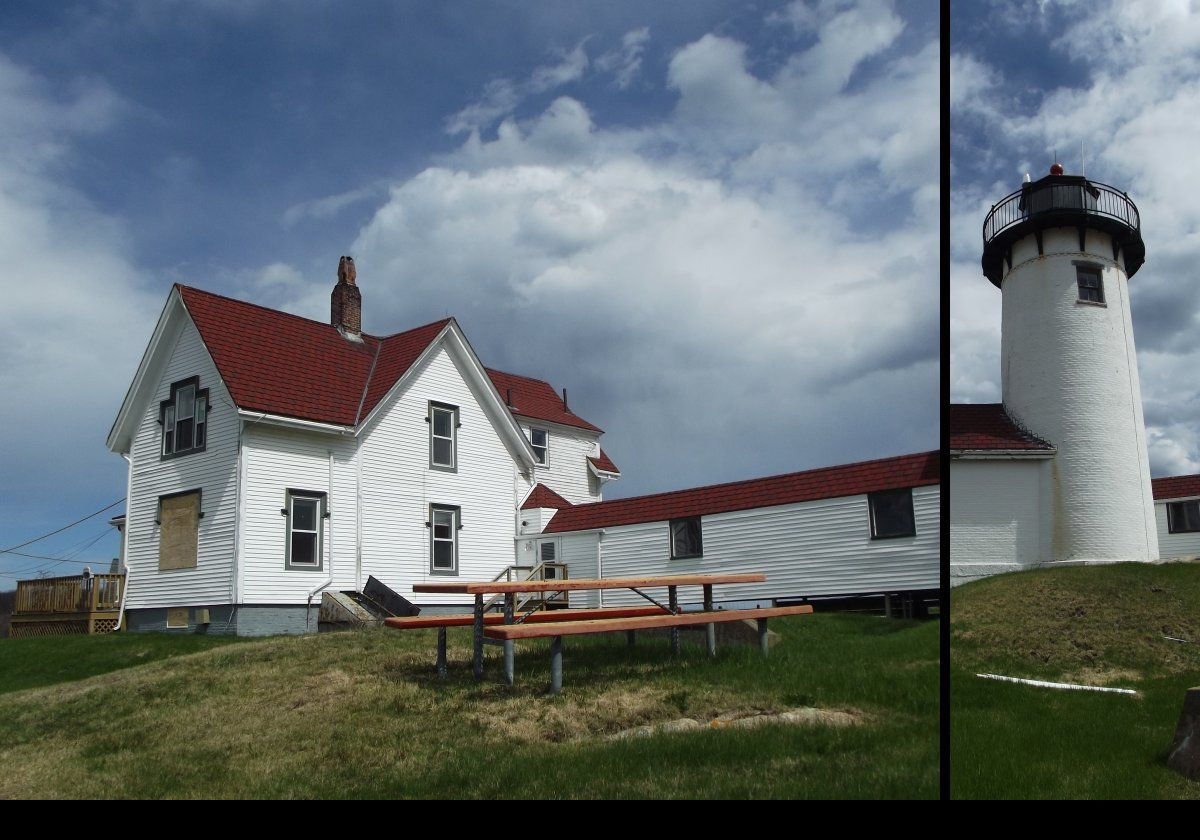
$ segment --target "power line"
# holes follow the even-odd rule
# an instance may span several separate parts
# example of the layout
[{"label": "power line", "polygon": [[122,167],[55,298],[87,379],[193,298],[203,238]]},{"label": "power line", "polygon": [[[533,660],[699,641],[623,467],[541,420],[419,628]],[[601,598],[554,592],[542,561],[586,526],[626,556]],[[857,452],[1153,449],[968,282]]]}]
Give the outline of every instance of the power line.
[{"label": "power line", "polygon": [[106,511],[125,501],[124,496],[110,504],[82,518],[62,527],[43,535],[6,549],[0,549],[0,553],[18,553],[16,550],[32,544],[64,531]]},{"label": "power line", "polygon": [[[48,565],[42,564],[14,570],[6,570],[0,573],[9,577],[33,571],[45,570],[62,563],[69,562],[87,565],[89,561],[79,561],[72,559],[85,551],[101,539],[109,534],[109,531],[105,530],[90,539],[75,550],[69,549],[58,558],[50,557],[41,558],[52,562]],[[40,557],[37,555],[21,555],[26,556]]]}]

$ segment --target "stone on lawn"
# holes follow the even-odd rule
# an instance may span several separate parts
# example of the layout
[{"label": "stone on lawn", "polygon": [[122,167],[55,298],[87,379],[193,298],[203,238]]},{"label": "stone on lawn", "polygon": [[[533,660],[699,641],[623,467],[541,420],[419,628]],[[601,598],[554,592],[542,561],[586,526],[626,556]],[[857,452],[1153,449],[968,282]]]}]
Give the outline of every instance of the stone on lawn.
[{"label": "stone on lawn", "polygon": [[1176,728],[1173,742],[1168,752],[1167,762],[1169,766],[1191,779],[1200,780],[1200,687],[1195,687],[1187,690],[1182,710]]}]

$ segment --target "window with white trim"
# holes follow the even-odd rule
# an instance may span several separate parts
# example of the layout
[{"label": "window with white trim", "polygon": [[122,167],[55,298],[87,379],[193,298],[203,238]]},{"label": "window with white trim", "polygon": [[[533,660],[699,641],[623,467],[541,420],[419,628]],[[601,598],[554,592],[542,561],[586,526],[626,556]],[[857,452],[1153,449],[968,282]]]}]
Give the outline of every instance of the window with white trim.
[{"label": "window with white trim", "polygon": [[1183,533],[1200,531],[1200,500],[1188,500],[1190,501],[1167,502],[1168,533]]},{"label": "window with white trim", "polygon": [[670,520],[671,558],[675,559],[701,557],[703,552],[702,543],[702,531],[701,518],[697,516]]},{"label": "window with white trim", "polygon": [[547,429],[530,427],[530,442],[535,455],[536,461],[539,466],[548,466],[548,439],[549,435]]},{"label": "window with white trim", "polygon": [[430,402],[429,407],[430,439],[430,468],[452,471],[456,470],[456,442],[458,422],[458,407],[440,403]]},{"label": "window with white trim", "polygon": [[206,447],[207,437],[208,389],[199,390],[199,377],[193,377],[172,384],[169,398],[161,403],[159,421],[162,427],[161,458],[167,458],[204,451]]},{"label": "window with white trim", "polygon": [[286,494],[286,506],[281,512],[287,517],[286,528],[285,568],[301,570],[321,570],[323,566],[323,525],[326,514],[325,493],[321,492],[289,489]]},{"label": "window with white trim", "polygon": [[915,536],[915,519],[911,487],[868,494],[868,498],[872,539],[882,539]]},{"label": "window with white trim", "polygon": [[461,526],[460,509],[454,506],[431,504],[429,525],[430,529],[430,574],[454,575],[458,574],[458,532]]}]

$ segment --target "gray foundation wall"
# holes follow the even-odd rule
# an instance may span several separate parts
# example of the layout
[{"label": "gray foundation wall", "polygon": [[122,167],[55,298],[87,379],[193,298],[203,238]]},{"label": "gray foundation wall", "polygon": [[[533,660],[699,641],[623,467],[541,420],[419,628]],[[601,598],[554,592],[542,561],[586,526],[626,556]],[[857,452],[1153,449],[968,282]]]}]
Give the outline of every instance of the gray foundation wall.
[{"label": "gray foundation wall", "polygon": [[[186,628],[167,628],[167,608],[126,610],[127,629],[131,632],[153,632],[253,636],[317,633],[319,607],[315,605],[310,608],[300,605],[245,605],[237,606],[225,604],[189,608],[189,622]],[[209,611],[209,624],[196,624],[197,611],[205,608]]]}]

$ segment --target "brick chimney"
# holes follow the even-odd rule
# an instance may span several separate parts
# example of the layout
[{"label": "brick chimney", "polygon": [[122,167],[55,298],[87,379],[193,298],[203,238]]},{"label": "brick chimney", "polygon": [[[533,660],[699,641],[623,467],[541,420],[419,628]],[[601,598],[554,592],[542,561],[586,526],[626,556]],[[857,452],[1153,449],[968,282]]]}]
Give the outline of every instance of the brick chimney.
[{"label": "brick chimney", "polygon": [[361,294],[356,284],[356,272],[353,258],[349,256],[341,256],[337,272],[338,280],[331,294],[331,323],[350,339],[359,340],[361,332]]}]

